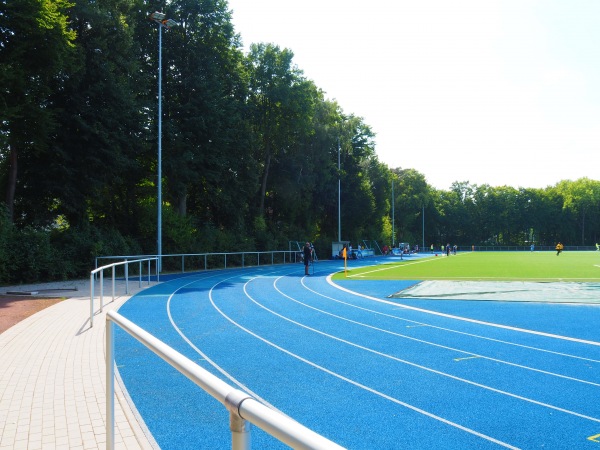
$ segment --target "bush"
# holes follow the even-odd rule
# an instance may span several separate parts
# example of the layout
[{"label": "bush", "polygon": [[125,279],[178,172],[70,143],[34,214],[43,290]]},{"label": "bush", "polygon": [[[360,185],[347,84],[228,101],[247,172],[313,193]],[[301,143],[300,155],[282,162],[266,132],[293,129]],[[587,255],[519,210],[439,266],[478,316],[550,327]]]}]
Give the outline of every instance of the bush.
[{"label": "bush", "polygon": [[51,279],[53,275],[53,261],[54,257],[48,233],[37,231],[31,228],[27,228],[17,231],[13,229],[11,234],[10,241],[5,244],[6,255],[8,263],[3,275],[3,282],[14,284],[24,282],[36,282]]},{"label": "bush", "polygon": [[127,255],[140,253],[139,245],[132,239],[122,236],[117,230],[104,230],[90,226],[60,230],[40,230],[29,228],[19,230],[10,224],[4,215],[4,219],[0,218],[0,238],[0,284],[16,284],[53,281],[88,277],[90,272],[95,266],[95,257],[102,255]]},{"label": "bush", "polygon": [[10,266],[9,257],[8,244],[11,240],[12,235],[14,228],[8,218],[8,214],[5,208],[0,207],[0,283],[4,283],[8,278],[8,274],[7,272]]}]

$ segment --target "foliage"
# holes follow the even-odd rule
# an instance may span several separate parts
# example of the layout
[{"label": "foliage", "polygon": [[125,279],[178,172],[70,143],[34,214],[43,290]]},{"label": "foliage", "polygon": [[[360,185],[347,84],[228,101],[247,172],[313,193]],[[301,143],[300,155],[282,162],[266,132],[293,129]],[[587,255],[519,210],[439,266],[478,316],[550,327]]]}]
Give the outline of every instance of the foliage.
[{"label": "foliage", "polygon": [[12,240],[12,236],[15,231],[10,219],[8,212],[4,206],[0,206],[0,284],[8,277],[6,275],[11,265],[10,260],[10,253],[8,247],[9,244]]},{"label": "foliage", "polygon": [[[434,190],[421,173],[409,168],[391,168],[377,159],[375,134],[361,117],[345,112],[295,65],[293,51],[270,43],[253,43],[245,56],[241,49],[241,37],[235,33],[226,0],[174,0],[163,5],[165,14],[179,23],[167,30],[146,17],[152,9],[138,0],[75,1],[0,0],[0,186],[5,214],[0,216],[0,279],[2,283],[85,276],[99,254],[155,254],[157,249],[158,149],[160,122],[163,254],[286,249],[290,240],[316,241],[320,257],[328,255],[332,240],[377,240],[381,246],[395,242],[435,244],[550,245],[559,240],[569,244],[592,245],[600,239],[600,182],[593,180],[562,181],[545,189],[528,189],[455,182],[449,191]],[[162,116],[159,122],[157,97],[159,34],[162,42]]]},{"label": "foliage", "polygon": [[56,113],[49,102],[52,92],[58,90],[71,67],[72,43],[75,38],[75,31],[68,28],[66,10],[72,5],[64,0],[50,0],[46,1],[30,0],[4,0],[0,4],[0,140],[3,169],[6,179],[5,203],[11,220],[21,219],[20,214],[15,211],[15,206],[19,201],[16,195],[18,185],[25,193],[29,187],[27,183],[19,182],[18,164],[21,159],[26,164],[29,157],[33,157],[47,151],[52,131],[57,128]]}]

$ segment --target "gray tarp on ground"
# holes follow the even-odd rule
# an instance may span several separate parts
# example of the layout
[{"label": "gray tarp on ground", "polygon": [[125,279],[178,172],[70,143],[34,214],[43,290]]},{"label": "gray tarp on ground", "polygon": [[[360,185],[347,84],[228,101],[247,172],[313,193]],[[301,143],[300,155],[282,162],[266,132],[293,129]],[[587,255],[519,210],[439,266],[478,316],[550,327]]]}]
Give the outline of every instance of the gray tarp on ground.
[{"label": "gray tarp on ground", "polygon": [[496,282],[434,280],[425,281],[392,295],[395,298],[411,298],[446,300],[483,300],[506,301],[552,302],[563,303],[600,303],[600,283],[552,282]]}]

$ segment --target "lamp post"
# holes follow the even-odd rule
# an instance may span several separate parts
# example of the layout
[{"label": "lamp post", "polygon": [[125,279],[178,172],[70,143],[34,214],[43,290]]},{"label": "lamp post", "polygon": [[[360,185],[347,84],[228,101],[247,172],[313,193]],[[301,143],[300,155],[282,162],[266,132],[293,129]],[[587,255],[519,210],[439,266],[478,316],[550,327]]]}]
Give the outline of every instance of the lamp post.
[{"label": "lamp post", "polygon": [[338,136],[338,242],[341,242],[341,177],[341,173],[340,154],[341,150],[340,139]]},{"label": "lamp post", "polygon": [[165,14],[160,12],[154,12],[150,14],[149,19],[159,25],[159,33],[158,48],[159,52],[158,69],[158,148],[157,181],[158,188],[157,205],[157,246],[158,266],[158,271],[162,271],[162,29],[178,25],[173,19],[167,19]]},{"label": "lamp post", "polygon": [[422,250],[426,249],[425,248],[425,225],[425,214],[424,203],[422,206]]},{"label": "lamp post", "polygon": [[392,177],[392,246],[394,249],[395,245],[395,208],[394,187],[394,180]]}]

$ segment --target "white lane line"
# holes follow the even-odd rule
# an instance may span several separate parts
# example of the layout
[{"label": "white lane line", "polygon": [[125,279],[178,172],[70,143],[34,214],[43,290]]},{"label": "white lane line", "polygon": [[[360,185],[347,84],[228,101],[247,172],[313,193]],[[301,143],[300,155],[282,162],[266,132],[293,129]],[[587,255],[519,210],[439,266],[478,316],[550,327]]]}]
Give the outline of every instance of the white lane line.
[{"label": "white lane line", "polygon": [[[510,397],[540,406],[558,411],[584,419],[600,423],[600,419],[589,416],[535,400],[515,394],[478,383],[443,372],[405,360],[393,356],[352,342],[324,332],[293,320],[270,309],[256,301],[247,291],[247,282],[244,286],[244,292],[249,299],[260,307],[274,315],[293,324],[331,339],[368,352],[423,370],[445,377]],[[270,342],[245,328],[241,328],[244,330],[266,342]],[[233,323],[235,322],[214,305],[215,308],[225,317]]]},{"label": "white lane line", "polygon": [[[409,262],[403,264],[393,263],[388,263],[383,267],[379,267],[378,269],[374,269],[369,271],[361,272],[360,274],[348,275],[348,278],[359,277],[363,277],[368,274],[395,269],[401,267],[405,267],[413,265],[418,264],[434,261],[442,260],[444,259],[437,259],[433,258],[429,259],[425,258],[427,259],[422,259],[417,261]],[[368,265],[363,267],[369,267]]]},{"label": "white lane line", "polygon": [[427,345],[467,355],[469,358],[459,358],[462,359],[479,358],[514,367],[580,383],[587,384],[600,387],[600,384],[594,382],[543,370],[487,356],[464,350],[443,345],[395,332],[357,321],[320,309],[302,302],[282,292],[277,285],[280,278],[276,279],[273,285],[274,289],[282,295],[292,301],[305,307],[340,320],[387,334],[402,338]]},{"label": "white lane line", "polygon": [[381,303],[393,305],[397,307],[443,317],[458,320],[464,321],[481,325],[493,327],[530,334],[585,344],[597,346],[600,346],[600,342],[586,340],[537,331],[488,322],[478,320],[439,312],[410,306],[373,297],[350,290],[334,283],[331,279],[332,275],[327,276],[328,283],[332,286],[347,293]]},{"label": "white lane line", "polygon": [[[555,351],[502,340],[465,332],[404,318],[363,307],[346,302],[323,294],[308,287],[303,281],[304,288],[315,294],[335,302],[357,309],[397,320],[410,323],[416,326],[424,326],[448,332],[467,336],[489,341],[550,354],[575,359],[596,363],[600,363],[600,360],[593,359]],[[388,302],[384,301],[383,303],[391,303],[399,309],[412,309],[401,304],[393,302]],[[364,297],[365,296],[352,291],[348,291],[353,295]],[[372,297],[366,297],[373,300],[380,300]],[[337,289],[341,289],[336,285],[332,285]]]},{"label": "white lane line", "polygon": [[[235,321],[221,310],[214,302],[211,289],[209,293],[210,300],[214,307],[221,315],[235,326],[252,336],[270,346],[304,363],[346,382],[404,407],[431,418],[481,438],[497,444],[506,448],[517,450],[518,448],[476,431],[426,411],[383,393],[315,363],[292,352],[272,342],[243,326]],[[245,284],[244,291],[249,299],[256,303],[254,299],[247,293]],[[257,303],[261,307],[270,311],[263,306]],[[282,316],[285,320],[290,320]],[[300,324],[298,325],[308,328]]]},{"label": "white lane line", "polygon": [[[229,380],[241,389],[256,399],[270,408],[286,416],[286,414],[278,409],[249,388],[220,366],[194,344],[177,325],[171,314],[171,301],[176,294],[181,290],[200,281],[206,281],[207,278],[216,277],[223,274],[215,274],[208,277],[205,277],[200,280],[197,279],[178,287],[174,292],[172,292],[167,301],[167,314],[172,326],[187,344],[196,352],[208,363]],[[222,279],[212,286],[209,292],[209,298],[214,307],[212,299],[212,290],[218,285],[229,280],[240,277],[239,272],[238,274]],[[262,275],[257,276],[261,277]]]}]

